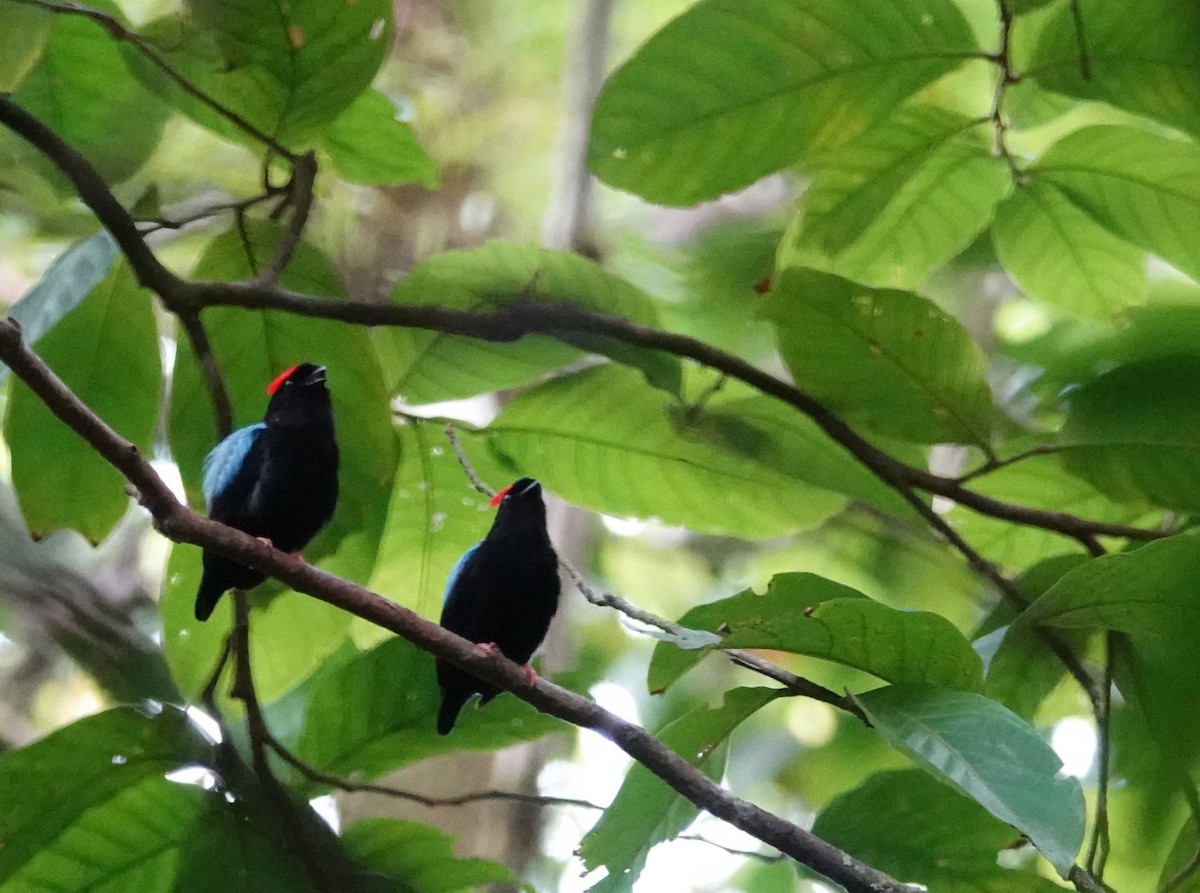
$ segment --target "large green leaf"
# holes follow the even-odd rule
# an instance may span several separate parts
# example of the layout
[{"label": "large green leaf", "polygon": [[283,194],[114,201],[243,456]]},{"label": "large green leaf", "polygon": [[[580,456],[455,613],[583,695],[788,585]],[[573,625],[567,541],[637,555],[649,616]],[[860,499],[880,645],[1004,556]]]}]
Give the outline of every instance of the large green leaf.
[{"label": "large green leaf", "polygon": [[491,750],[571,728],[555,718],[541,713],[515,697],[502,695],[482,709],[466,709],[449,737],[436,734],[435,719],[440,697],[431,656],[398,637],[340,666],[323,671],[311,681],[305,711],[305,721],[295,745],[296,753],[310,765],[341,775],[360,773],[370,778],[430,756],[461,750]]},{"label": "large green leaf", "polygon": [[920,686],[890,686],[855,697],[877,730],[886,740],[936,777],[959,789],[1001,820],[1023,832],[1065,878],[1083,839],[1086,818],[1082,791],[1075,777],[1058,777],[1062,762],[1035,730],[1010,711],[982,695]]},{"label": "large green leaf", "polygon": [[[79,306],[67,313],[39,343],[38,352],[73,391],[112,428],[145,451],[149,450],[158,414],[162,379],[156,323],[148,294],[140,289],[128,264],[120,260]],[[16,384],[13,390],[4,422],[5,437],[12,453],[12,475],[29,528],[40,535],[62,526],[76,529],[98,542],[127,510],[126,480],[77,435],[56,418],[23,384]]]},{"label": "large green leaf", "polygon": [[1146,253],[1102,228],[1054,185],[1035,179],[999,205],[991,235],[996,252],[1006,270],[1028,296],[1044,302],[1072,316],[1103,319],[1123,307],[1144,301],[1147,289]]},{"label": "large green leaf", "polygon": [[[266,386],[281,370],[304,360],[327,364],[340,452],[338,507],[331,522],[305,551],[307,558],[327,570],[356,580],[370,577],[386,512],[386,499],[398,462],[398,447],[378,356],[369,331],[330,322],[233,308],[213,308],[203,318],[233,404],[236,427],[260,420],[267,404]],[[256,675],[264,692],[276,695],[312,671],[346,637],[350,615],[305,596],[289,593],[261,613],[252,630]],[[215,663],[228,614],[218,611],[218,621],[198,625],[190,611],[199,577],[199,550],[185,546],[174,549],[163,598],[164,648],[183,690],[195,693]],[[202,459],[216,442],[212,411],[187,340],[180,342],[173,383],[170,423],[171,448],[190,493],[198,493]],[[303,242],[282,280],[286,286],[316,294],[337,294],[342,289],[326,259]],[[230,232],[215,239],[199,263],[196,275],[216,279],[244,278],[253,274],[238,235]],[[265,263],[277,234],[265,226],[249,230],[257,264]],[[267,584],[265,591],[279,591],[278,584]]]},{"label": "large green leaf", "polygon": [[[118,255],[117,245],[105,229],[95,235],[73,245],[56,258],[39,281],[12,306],[8,315],[20,324],[23,342],[32,346],[67,314],[78,306],[109,273]],[[9,374],[8,368],[0,363],[0,383]]]},{"label": "large green leaf", "polygon": [[[638,762],[631,768],[615,798],[580,844],[579,854],[587,871],[603,866],[608,868],[608,876],[590,889],[599,893],[631,891],[651,848],[682,833],[700,811]],[[738,688],[727,692],[720,708],[699,707],[665,725],[656,735],[658,739],[711,778],[719,779],[724,771],[730,735],[737,726],[780,694],[777,688]]]},{"label": "large green leaf", "polygon": [[605,182],[657,202],[681,205],[692,204],[741,187],[794,161],[810,148],[845,143],[888,115],[902,100],[953,69],[978,50],[962,12],[949,0],[868,0],[850,5],[834,0],[800,0],[784,4],[769,0],[704,0],[662,29],[609,79],[596,104],[588,153],[590,166]]},{"label": "large green leaf", "polygon": [[845,504],[840,496],[810,487],[716,440],[704,426],[691,427],[673,400],[647,386],[635,372],[611,366],[595,368],[551,381],[514,399],[488,429],[493,447],[521,473],[541,479],[549,490],[577,504],[613,515],[655,519],[709,533],[751,537],[780,535],[814,525]]},{"label": "large green leaf", "polygon": [[[78,15],[54,15],[49,39],[38,63],[28,72],[12,99],[87,157],[109,183],[126,180],[141,167],[158,143],[168,111],[133,78],[122,55],[120,44],[100,25]],[[123,20],[121,12],[110,0],[97,0],[88,6]],[[136,126],[120,126],[127,122],[136,122]]]},{"label": "large green leaf", "polygon": [[961,326],[932,302],[910,292],[871,289],[828,274],[792,268],[781,274],[760,311],[777,325],[780,348],[797,384],[841,413],[848,422],[865,426],[884,435],[921,442],[989,443],[998,416],[983,376],[984,363],[981,353]]},{"label": "large green leaf", "polygon": [[414,893],[454,893],[461,890],[474,890],[486,884],[500,884],[515,888],[520,883],[508,868],[495,862],[477,858],[458,859],[452,852],[453,837],[428,825],[406,820],[370,818],[358,821],[345,830],[341,840],[350,854],[371,868],[403,882],[406,888]]},{"label": "large green leaf", "polygon": [[[766,649],[808,655],[863,670],[887,681],[923,683],[972,690],[981,686],[981,661],[962,634],[946,618],[927,612],[900,611],[871,600],[854,589],[812,574],[792,573],[773,576],[765,595],[751,590],[689,610],[679,621],[685,628],[719,632],[724,636],[719,648]],[[655,647],[647,680],[651,692],[661,692],[713,649],[686,650],[664,641]]]},{"label": "large green leaf", "polygon": [[[656,325],[656,312],[647,294],[579,255],[494,241],[474,250],[444,252],[421,264],[397,285],[391,298],[405,304],[436,303],[441,306],[467,310],[492,310],[519,303],[568,302],[650,326]],[[385,331],[390,388],[411,404],[427,403],[491,392],[524,383],[576,359],[579,351],[560,342],[532,336],[513,343],[495,343],[413,329],[394,328]],[[680,372],[678,359],[630,348],[610,341],[581,336],[573,342],[578,348],[608,355],[642,369],[653,382],[678,391]]]},{"label": "large green leaf", "polygon": [[1200,133],[1200,46],[1193,38],[1200,30],[1200,8],[1191,0],[1147,0],[1132,5],[1119,0],[1078,0],[1078,17],[1083,23],[1083,37],[1088,64],[1086,72],[1080,62],[1080,39],[1072,4],[1062,4],[1042,31],[1029,71],[1040,85],[1081,99],[1097,99],[1195,133]]},{"label": "large green leaf", "polygon": [[917,769],[877,773],[860,786],[834,800],[817,818],[812,832],[876,868],[907,882],[919,882],[937,893],[1050,893],[1063,888],[1031,872],[1006,870],[997,865],[997,853],[1014,845],[1018,833],[969,799]]},{"label": "large green leaf", "polygon": [[914,288],[921,285],[931,272],[963,251],[988,224],[995,206],[1011,188],[1011,176],[1006,166],[972,130],[979,122],[932,106],[917,105],[902,110],[886,124],[849,143],[806,159],[804,167],[814,176],[780,251],[780,265],[814,267],[878,287]]},{"label": "large green leaf", "polygon": [[377,185],[390,185],[414,182],[430,188],[437,186],[438,174],[436,166],[417,141],[409,125],[398,118],[397,109],[387,97],[373,89],[360,95],[326,130],[321,140],[321,146],[329,155],[334,168],[343,176],[355,182]]},{"label": "large green leaf", "polygon": [[234,0],[188,0],[188,9],[195,22],[214,36],[221,51],[224,71],[243,71],[273,98],[278,121],[259,125],[286,143],[297,143],[335,119],[369,85],[392,45],[393,29],[391,4],[386,0],[359,0],[353,3],[328,3],[323,0],[266,0],[249,4]]},{"label": "large green leaf", "polygon": [[1200,230],[1194,224],[1200,212],[1200,154],[1195,143],[1126,126],[1095,126],[1076,131],[1052,146],[1034,167],[1036,174],[1056,186],[1097,221],[1118,236],[1165,259],[1194,278],[1200,277]]},{"label": "large green leaf", "polygon": [[1190,510],[1200,509],[1200,404],[1196,402],[1193,384],[1200,373],[1200,356],[1178,356],[1132,363],[1116,368],[1070,393],[1070,410],[1062,431],[1065,467],[1115,500],[1144,506],[1150,504]]},{"label": "large green leaf", "polygon": [[[186,808],[186,803],[156,786],[138,787],[149,779],[160,783],[164,774],[189,763],[211,761],[211,748],[181,711],[168,706],[151,718],[132,708],[118,708],[80,720],[27,747],[0,756],[0,841],[0,888],[29,890],[42,889],[54,878],[62,880],[71,873],[80,887],[55,887],[51,889],[80,889],[88,871],[94,884],[120,871],[123,861],[122,849],[141,847],[144,854],[165,841],[153,827],[149,816],[158,811],[160,818]],[[23,872],[28,885],[7,886],[17,872]],[[113,833],[121,836],[120,845],[113,838]]]}]

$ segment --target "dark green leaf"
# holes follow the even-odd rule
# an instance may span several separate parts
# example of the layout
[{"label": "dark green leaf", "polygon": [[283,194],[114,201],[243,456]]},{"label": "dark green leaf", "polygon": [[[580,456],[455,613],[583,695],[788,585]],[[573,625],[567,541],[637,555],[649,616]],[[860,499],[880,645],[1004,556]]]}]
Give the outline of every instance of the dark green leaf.
[{"label": "dark green leaf", "polygon": [[[579,853],[588,871],[605,865],[609,876],[590,889],[601,893],[631,890],[650,850],[659,843],[673,838],[691,823],[699,811],[641,764],[634,764],[612,803],[581,842]],[[711,778],[719,779],[724,770],[729,736],[740,723],[778,696],[780,690],[767,688],[738,688],[727,692],[721,707],[713,709],[702,707],[693,710],[664,726],[656,735],[658,739]]]},{"label": "dark green leaf", "polygon": [[[180,799],[153,787],[139,790],[136,786],[148,779],[161,780],[164,774],[184,765],[211,760],[211,746],[203,740],[182,711],[168,706],[152,718],[132,708],[118,708],[80,720],[27,747],[0,756],[0,841],[0,887],[24,867],[35,877],[46,877],[37,863],[40,853],[61,853],[85,851],[99,857],[107,837],[96,838],[97,833],[114,833],[111,825],[93,820],[107,810],[114,821],[155,805],[170,813],[187,806]],[[145,826],[121,829],[128,845],[153,848],[155,831]],[[118,871],[121,855],[107,850],[103,857],[109,861],[93,866],[99,872]]]},{"label": "dark green leaf", "polygon": [[[128,264],[121,260],[83,302],[41,339],[38,352],[80,399],[113,428],[144,451],[148,451],[157,419],[162,379],[156,323],[148,294],[140,289]],[[13,390],[4,423],[5,436],[12,453],[13,483],[18,492],[29,529],[41,535],[61,526],[77,529],[94,541],[100,541],[129,505],[125,479],[76,434],[54,416],[23,384],[16,384]],[[121,386],[113,387],[114,376]]]},{"label": "dark green leaf", "polygon": [[843,146],[807,158],[804,166],[814,177],[781,248],[779,265],[818,268],[876,287],[918,288],[932,271],[962,252],[989,223],[994,207],[1011,189],[1011,176],[1005,164],[971,131],[979,122],[932,106],[916,105],[900,111],[886,124]]},{"label": "dark green leaf", "polygon": [[1131,5],[1119,0],[1077,0],[1088,64],[1086,70],[1081,63],[1080,37],[1071,4],[1062,3],[1042,32],[1030,68],[1039,85],[1082,99],[1096,99],[1139,114],[1146,115],[1187,131],[1200,134],[1200,46],[1192,37],[1200,31],[1200,8],[1191,0],[1147,0]]},{"label": "dark green leaf", "polygon": [[997,865],[997,853],[1016,843],[1018,832],[948,786],[941,784],[917,769],[877,773],[860,786],[836,799],[817,818],[812,832],[875,867],[907,882],[920,882],[936,893],[1048,893],[1062,889],[1052,882],[1033,873],[1004,870]]},{"label": "dark green leaf", "polygon": [[572,502],[613,515],[655,519],[709,533],[753,537],[779,535],[813,525],[841,507],[843,498],[808,486],[714,438],[703,424],[692,426],[678,404],[648,386],[632,371],[610,366],[555,379],[514,399],[487,430],[495,450],[521,473],[538,477],[549,490]]},{"label": "dark green leaf", "polygon": [[959,789],[1000,819],[1023,832],[1064,877],[1072,866],[1085,832],[1085,806],[1079,782],[1073,777],[1057,777],[1063,763],[1036,731],[1011,712],[990,699],[974,693],[907,685],[890,686],[855,697],[878,731],[890,743],[936,777]]},{"label": "dark green leaf", "polygon": [[1070,393],[1070,410],[1062,431],[1065,467],[1113,499],[1141,506],[1152,504],[1189,510],[1200,509],[1200,403],[1196,402],[1193,384],[1200,373],[1200,356],[1178,356],[1132,363],[1115,369]]},{"label": "dark green leaf", "polygon": [[287,144],[299,143],[336,118],[369,85],[390,48],[394,31],[389,0],[359,0],[353,3],[328,3],[323,0],[265,0],[249,4],[234,0],[188,0],[188,9],[196,22],[215,36],[225,71],[244,72],[274,97],[278,121],[267,130]]},{"label": "dark green leaf", "polygon": [[[99,24],[77,15],[55,15],[52,22],[50,36],[40,61],[30,70],[12,98],[21,107],[39,119],[95,165],[108,183],[124,181],[136,172],[157,146],[168,111],[133,78],[124,60],[120,44]],[[110,0],[96,0],[88,5],[123,21],[121,13]]]},{"label": "dark green leaf", "polygon": [[[105,229],[95,235],[68,248],[53,262],[39,281],[12,306],[8,315],[20,324],[24,343],[32,346],[68,313],[77,307],[108,274],[118,255],[117,245]],[[0,383],[9,374],[8,368],[0,363]]]},{"label": "dark green leaf", "polygon": [[343,776],[358,772],[369,778],[433,755],[461,750],[492,750],[570,728],[555,718],[539,713],[520,699],[502,695],[482,709],[465,709],[451,736],[438,736],[434,722],[440,698],[432,657],[402,639],[393,639],[341,666],[323,672],[312,680],[305,723],[296,745],[296,753],[311,765]]},{"label": "dark green leaf", "polygon": [[508,868],[498,863],[476,858],[458,859],[452,853],[453,837],[437,829],[414,821],[376,818],[357,821],[343,833],[342,842],[350,854],[371,868],[403,882],[405,888],[415,893],[452,893],[467,889],[474,890],[485,884],[519,885],[519,881]]},{"label": "dark green leaf", "polygon": [[961,326],[932,302],[910,292],[871,289],[834,276],[806,270],[787,270],[779,277],[760,312],[776,323],[781,351],[798,385],[842,414],[849,423],[862,425],[887,436],[920,442],[988,443],[998,418],[983,376],[984,363],[981,353]]},{"label": "dark green leaf", "polygon": [[[392,300],[406,304],[436,303],[441,306],[472,310],[500,309],[512,304],[569,302],[645,325],[656,325],[656,313],[648,295],[579,255],[493,241],[475,250],[444,252],[420,265],[397,285]],[[494,343],[414,329],[393,328],[385,330],[391,389],[412,405],[488,393],[526,382],[577,359],[579,351],[547,338],[529,337],[514,343]],[[666,364],[659,355],[593,339],[579,342],[581,348],[610,355],[619,362],[633,364],[660,379],[673,380],[678,390],[679,362],[671,358]]]},{"label": "dark green leaf", "polygon": [[390,185],[414,182],[433,189],[439,180],[437,168],[416,139],[408,123],[399,119],[397,109],[387,97],[372,89],[360,95],[326,130],[321,141],[322,148],[328,152],[334,168],[343,176],[355,182],[373,185]]},{"label": "dark green leaf", "polygon": [[1128,305],[1144,302],[1147,288],[1146,253],[1102,228],[1056,187],[1036,179],[1001,203],[991,235],[998,257],[1008,272],[1027,295],[1044,302],[1071,316],[1102,319]]},{"label": "dark green leaf", "polygon": [[1104,227],[1123,239],[1160,256],[1194,278],[1200,276],[1200,230],[1193,224],[1200,212],[1200,154],[1195,143],[1126,126],[1096,126],[1076,131],[1052,146],[1034,167],[1036,174],[1056,186]]},{"label": "dark green leaf", "polygon": [[[764,595],[749,591],[690,610],[679,621],[683,627],[723,633],[721,648],[767,649],[807,655],[854,667],[891,682],[921,682],[971,690],[981,687],[981,661],[962,634],[942,616],[925,612],[900,611],[871,600],[854,589],[809,573],[775,575]],[[656,645],[647,680],[652,693],[664,690],[711,649],[688,651],[666,642]]]},{"label": "dark green leaf", "polygon": [[868,0],[851,5],[832,0],[803,0],[785,4],[764,0],[704,0],[662,29],[609,79],[596,105],[588,154],[590,166],[605,182],[656,202],[681,205],[692,204],[744,186],[787,165],[812,148],[845,143],[891,113],[902,100],[958,66],[968,54],[978,51],[967,23],[955,4],[944,0]]}]

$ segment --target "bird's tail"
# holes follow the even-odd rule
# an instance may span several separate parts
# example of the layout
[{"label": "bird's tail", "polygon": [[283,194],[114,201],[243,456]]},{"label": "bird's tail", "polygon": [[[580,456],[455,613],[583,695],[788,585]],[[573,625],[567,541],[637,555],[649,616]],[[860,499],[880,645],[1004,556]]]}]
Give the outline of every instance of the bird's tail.
[{"label": "bird's tail", "polygon": [[439,735],[446,735],[451,731],[461,710],[472,694],[471,690],[451,689],[443,689],[442,699],[437,718],[437,731]]},{"label": "bird's tail", "polygon": [[197,620],[202,622],[208,619],[222,595],[229,587],[218,579],[216,575],[206,571],[203,575],[196,597],[194,614]]}]

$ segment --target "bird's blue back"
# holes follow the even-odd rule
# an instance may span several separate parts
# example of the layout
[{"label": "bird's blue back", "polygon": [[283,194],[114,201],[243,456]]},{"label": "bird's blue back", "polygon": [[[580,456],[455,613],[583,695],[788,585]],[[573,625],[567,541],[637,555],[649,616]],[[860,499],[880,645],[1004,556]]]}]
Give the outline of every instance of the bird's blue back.
[{"label": "bird's blue back", "polygon": [[213,500],[229,486],[242,466],[247,455],[258,437],[266,428],[265,423],[261,422],[236,430],[220,442],[206,457],[203,464],[203,482],[202,487],[208,508],[211,512]]},{"label": "bird's blue back", "polygon": [[457,560],[448,577],[443,600],[444,605],[449,605],[454,594],[454,590],[457,583],[462,574],[464,568],[468,562],[478,551],[482,543],[477,543],[471,547]]}]

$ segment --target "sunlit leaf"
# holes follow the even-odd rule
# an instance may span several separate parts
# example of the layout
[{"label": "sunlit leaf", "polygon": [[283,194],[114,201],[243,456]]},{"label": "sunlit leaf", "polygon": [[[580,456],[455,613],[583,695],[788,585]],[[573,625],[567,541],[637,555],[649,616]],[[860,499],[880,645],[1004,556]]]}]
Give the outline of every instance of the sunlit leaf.
[{"label": "sunlit leaf", "polygon": [[522,473],[539,478],[551,491],[572,502],[613,515],[655,519],[709,533],[757,537],[777,535],[811,526],[844,504],[843,498],[808,486],[713,439],[702,424],[691,431],[685,417],[671,411],[680,407],[661,392],[648,387],[636,373],[615,367],[599,367],[551,381],[514,399],[487,429],[494,449]]},{"label": "sunlit leaf", "polygon": [[[955,4],[942,0],[869,0],[851,5],[832,0],[806,0],[784,4],[763,0],[705,0],[663,28],[609,79],[596,105],[588,153],[590,167],[607,183],[660,203],[687,205],[748,185],[760,177],[790,164],[810,148],[844,143],[889,114],[905,98],[956,67],[977,50],[970,29]],[[698,46],[721,51],[699,53]]]},{"label": "sunlit leaf", "polygon": [[[901,611],[873,601],[853,589],[810,573],[775,575],[765,594],[747,592],[689,610],[678,622],[684,627],[722,633],[721,648],[768,649],[812,656],[859,669],[891,682],[920,682],[970,690],[981,686],[981,661],[962,634],[944,618],[933,613]],[[687,651],[667,642],[656,645],[647,680],[652,693],[662,691],[710,651]]]},{"label": "sunlit leaf", "polygon": [[988,443],[998,418],[983,376],[983,357],[960,324],[927,299],[909,292],[871,289],[831,275],[796,269],[782,272],[760,312],[776,323],[781,351],[798,385],[842,414],[846,420],[888,436],[920,442]]},{"label": "sunlit leaf", "polygon": [[[37,352],[65,383],[106,423],[148,453],[156,422],[161,394],[162,368],[158,353],[157,327],[149,294],[141,290],[128,264],[121,260],[80,305],[65,315],[39,342]],[[13,480],[30,530],[41,535],[60,527],[75,528],[96,542],[104,537],[125,511],[129,501],[124,478],[22,384],[15,384],[4,422],[5,437],[12,452]]]},{"label": "sunlit leaf", "polygon": [[369,90],[360,95],[326,130],[321,141],[322,148],[328,153],[335,169],[343,176],[355,182],[376,185],[390,185],[414,182],[430,188],[437,186],[438,174],[436,166],[417,141],[408,123],[399,119],[397,110],[389,99],[377,91]]},{"label": "sunlit leaf", "polygon": [[886,125],[870,131],[855,141],[804,160],[813,180],[780,249],[780,266],[809,266],[879,287],[917,288],[933,270],[962,252],[989,223],[994,207],[1011,189],[1011,175],[1006,166],[972,130],[979,122],[930,106],[916,105],[899,112]]}]

